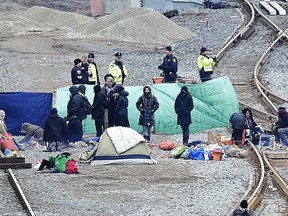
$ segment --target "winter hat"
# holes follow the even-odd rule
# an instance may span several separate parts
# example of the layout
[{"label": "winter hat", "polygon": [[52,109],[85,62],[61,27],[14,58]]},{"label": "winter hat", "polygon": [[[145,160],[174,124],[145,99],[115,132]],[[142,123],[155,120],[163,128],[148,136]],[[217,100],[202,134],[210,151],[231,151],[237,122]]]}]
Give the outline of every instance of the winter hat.
[{"label": "winter hat", "polygon": [[82,63],[81,59],[77,58],[74,60],[74,64],[76,65],[80,63],[81,61]]},{"label": "winter hat", "polygon": [[188,90],[187,86],[183,86],[181,89],[181,93],[183,91],[188,92]]},{"label": "winter hat", "polygon": [[72,95],[79,92],[78,88],[76,87],[78,86],[71,86],[69,89],[69,91]]},{"label": "winter hat", "polygon": [[5,112],[4,110],[0,110],[0,116],[4,118],[5,118],[6,113]]},{"label": "winter hat", "polygon": [[286,113],[286,108],[284,107],[279,107],[278,110],[278,114],[281,114]]},{"label": "winter hat", "polygon": [[94,60],[94,53],[89,53],[88,56],[88,58],[93,58]]},{"label": "winter hat", "polygon": [[124,90],[124,88],[121,84],[117,84],[114,88],[113,92],[115,93],[119,93]]},{"label": "winter hat", "polygon": [[53,117],[59,116],[58,115],[58,113],[57,108],[52,108],[50,112],[50,116]]},{"label": "winter hat", "polygon": [[83,95],[84,93],[85,95],[86,89],[85,85],[81,84],[78,86],[79,93],[80,91]]},{"label": "winter hat", "polygon": [[242,200],[240,204],[240,207],[243,208],[248,208],[248,204],[247,200]]},{"label": "winter hat", "polygon": [[114,56],[117,57],[122,57],[122,53],[121,52],[117,52],[117,54],[116,52]]},{"label": "winter hat", "polygon": [[151,88],[149,86],[145,86],[143,89],[143,93],[145,93],[145,90],[148,89],[149,89],[149,92],[151,92]]},{"label": "winter hat", "polygon": [[200,51],[200,53],[204,53],[205,51],[209,51],[206,47],[202,47]]},{"label": "winter hat", "polygon": [[172,51],[172,50],[171,46],[167,46],[164,48],[170,52]]},{"label": "winter hat", "polygon": [[99,85],[95,85],[94,88],[94,93],[98,93],[101,92],[101,86]]}]

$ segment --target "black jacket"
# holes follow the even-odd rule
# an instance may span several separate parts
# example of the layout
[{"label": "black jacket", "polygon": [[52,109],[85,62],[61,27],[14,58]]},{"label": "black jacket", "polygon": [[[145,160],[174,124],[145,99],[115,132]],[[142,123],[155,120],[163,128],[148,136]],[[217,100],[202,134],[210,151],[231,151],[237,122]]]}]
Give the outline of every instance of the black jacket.
[{"label": "black jacket", "polygon": [[95,121],[95,122],[99,122],[104,123],[104,103],[106,99],[106,96],[102,91],[95,94],[92,106],[92,119],[96,120]]},{"label": "black jacket", "polygon": [[180,92],[175,100],[174,109],[177,115],[177,124],[180,125],[188,125],[192,123],[191,116],[191,112],[193,109],[193,100],[191,94],[188,92]]},{"label": "black jacket", "polygon": [[87,115],[86,116],[84,104],[82,97],[79,93],[77,86],[73,86],[69,88],[71,95],[70,99],[67,105],[67,116],[70,117],[74,115],[80,120],[86,119]]},{"label": "black jacket", "polygon": [[59,141],[62,142],[67,142],[66,137],[67,130],[66,125],[66,124],[62,118],[55,114],[51,114],[45,121],[43,138],[44,142],[55,142]]},{"label": "black jacket", "polygon": [[125,90],[121,91],[119,96],[117,98],[115,102],[115,119],[116,117],[117,116],[122,115],[126,115],[127,117],[128,113],[128,100],[127,96],[130,94],[126,91]]},{"label": "black jacket", "polygon": [[243,129],[241,130],[245,129],[245,125],[246,121],[245,116],[240,112],[236,113],[233,113],[230,118],[230,120],[229,120],[232,126],[232,129]]}]

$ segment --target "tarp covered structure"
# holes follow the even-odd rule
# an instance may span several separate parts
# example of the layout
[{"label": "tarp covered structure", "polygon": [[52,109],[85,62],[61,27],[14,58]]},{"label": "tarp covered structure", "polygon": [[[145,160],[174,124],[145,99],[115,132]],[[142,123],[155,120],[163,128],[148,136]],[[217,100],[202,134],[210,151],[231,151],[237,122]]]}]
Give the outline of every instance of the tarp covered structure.
[{"label": "tarp covered structure", "polygon": [[[155,113],[155,132],[170,134],[178,133],[182,132],[181,127],[177,125],[177,117],[174,108],[175,100],[182,86],[186,85],[189,91],[193,96],[194,108],[192,112],[192,123],[190,126],[190,131],[195,132],[220,127],[230,126],[229,119],[232,113],[239,111],[239,106],[237,96],[231,83],[228,77],[224,76],[204,83],[188,84],[172,83],[152,84],[151,86],[152,94],[156,96],[160,105],[158,110]],[[125,86],[125,90],[129,92],[128,100],[129,99],[128,115],[130,123],[130,127],[139,132],[143,131],[141,126],[138,125],[140,113],[136,108],[136,102],[143,93],[143,86]],[[67,116],[67,105],[69,98],[69,86],[57,89],[56,96],[56,106],[61,117]],[[95,133],[95,127],[94,122],[89,115],[83,124],[85,133]],[[93,90],[93,85],[86,85],[86,95],[91,103],[93,102],[94,93]]]},{"label": "tarp covered structure", "polygon": [[6,115],[6,124],[9,132],[13,135],[20,135],[20,130],[21,126],[24,122],[28,122],[42,127],[43,128],[46,119],[50,113],[52,106],[52,93],[44,93],[14,92],[9,93],[0,93],[0,109],[5,111]]}]

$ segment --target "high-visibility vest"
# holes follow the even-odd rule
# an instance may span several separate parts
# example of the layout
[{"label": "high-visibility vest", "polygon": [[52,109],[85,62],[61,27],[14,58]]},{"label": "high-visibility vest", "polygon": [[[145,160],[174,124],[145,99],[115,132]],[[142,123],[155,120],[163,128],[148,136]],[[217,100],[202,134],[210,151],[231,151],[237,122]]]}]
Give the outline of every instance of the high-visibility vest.
[{"label": "high-visibility vest", "polygon": [[[114,77],[114,81],[118,84],[122,84],[122,73],[120,67],[115,64],[115,61],[114,61],[110,63],[109,68],[109,73]],[[128,72],[126,67],[123,63],[123,71],[125,75],[125,79],[128,75]]]},{"label": "high-visibility vest", "polygon": [[212,72],[214,67],[216,63],[213,58],[202,55],[200,55],[197,60],[198,69],[201,70],[203,67],[204,72]]}]

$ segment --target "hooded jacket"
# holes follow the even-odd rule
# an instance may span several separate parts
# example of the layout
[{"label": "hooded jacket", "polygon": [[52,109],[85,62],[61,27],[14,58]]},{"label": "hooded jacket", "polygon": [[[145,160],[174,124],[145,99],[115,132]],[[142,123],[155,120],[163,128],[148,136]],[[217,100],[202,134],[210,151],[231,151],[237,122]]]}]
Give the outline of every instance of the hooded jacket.
[{"label": "hooded jacket", "polygon": [[232,127],[232,129],[243,129],[241,130],[245,129],[245,125],[246,119],[242,112],[237,112],[239,113],[233,113],[230,118],[229,122],[231,123]]},{"label": "hooded jacket", "polygon": [[193,100],[191,95],[189,92],[187,87],[185,86],[183,86],[175,101],[174,108],[175,111],[177,115],[177,124],[180,125],[188,125],[192,123],[191,116],[191,112],[193,109]]},{"label": "hooded jacket", "polygon": [[70,94],[71,94],[70,99],[67,105],[67,116],[70,117],[74,115],[80,120],[86,119],[87,115],[86,116],[84,104],[82,97],[79,93],[77,86],[72,86],[69,88]]},{"label": "hooded jacket", "polygon": [[[143,95],[139,97],[138,101],[136,102],[136,106],[137,108],[140,112],[139,125],[148,126],[146,125],[151,126],[155,125],[155,121],[154,116],[155,111],[159,108],[159,104],[157,98],[151,94],[151,89],[149,86],[145,86],[143,89]],[[150,93],[149,94],[145,94],[145,89],[148,88]]]},{"label": "hooded jacket", "polygon": [[44,139],[43,138],[43,129],[39,126],[28,123],[23,123],[21,127],[21,133],[25,134],[25,136],[21,141],[20,139],[19,143],[28,142],[29,140],[32,136],[37,139],[40,140]]},{"label": "hooded jacket", "polygon": [[101,87],[98,85],[96,86],[94,86],[94,97],[92,107],[92,119],[96,120],[94,121],[97,122],[104,123],[104,103],[106,99],[106,97],[105,93],[101,91]]}]

